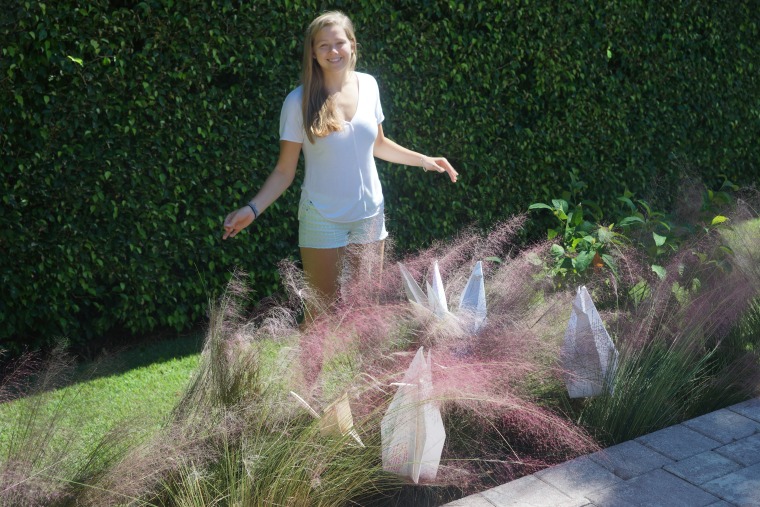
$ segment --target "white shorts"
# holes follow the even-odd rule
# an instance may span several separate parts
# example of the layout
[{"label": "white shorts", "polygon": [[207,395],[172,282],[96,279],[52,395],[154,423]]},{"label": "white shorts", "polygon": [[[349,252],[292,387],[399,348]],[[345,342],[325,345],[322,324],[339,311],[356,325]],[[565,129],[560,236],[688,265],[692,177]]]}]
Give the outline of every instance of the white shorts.
[{"label": "white shorts", "polygon": [[305,200],[300,204],[298,213],[299,225],[299,247],[325,249],[345,247],[350,244],[367,244],[385,239],[388,235],[385,225],[383,208],[376,216],[352,222],[343,223],[327,220],[317,211],[311,201]]}]

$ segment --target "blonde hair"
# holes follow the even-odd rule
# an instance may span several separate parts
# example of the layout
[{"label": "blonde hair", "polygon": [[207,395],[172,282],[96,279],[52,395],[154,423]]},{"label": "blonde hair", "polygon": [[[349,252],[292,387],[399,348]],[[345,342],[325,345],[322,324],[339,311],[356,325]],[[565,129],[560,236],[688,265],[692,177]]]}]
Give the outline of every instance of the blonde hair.
[{"label": "blonde hair", "polygon": [[355,69],[357,58],[357,46],[354,28],[350,19],[340,11],[330,11],[324,13],[312,21],[306,31],[304,42],[302,77],[303,91],[302,108],[304,129],[309,140],[313,145],[316,137],[324,137],[343,128],[341,121],[337,117],[334,104],[329,100],[325,89],[323,71],[314,58],[313,42],[316,34],[325,27],[336,25],[343,28],[352,46],[352,52],[349,67],[350,72]]}]

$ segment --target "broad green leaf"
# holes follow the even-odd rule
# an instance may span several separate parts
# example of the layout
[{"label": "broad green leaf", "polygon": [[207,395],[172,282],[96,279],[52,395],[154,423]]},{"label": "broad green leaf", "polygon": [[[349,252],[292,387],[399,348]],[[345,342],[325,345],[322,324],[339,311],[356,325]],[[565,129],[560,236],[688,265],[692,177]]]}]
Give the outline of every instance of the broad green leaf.
[{"label": "broad green leaf", "polygon": [[617,264],[615,260],[611,255],[607,254],[601,254],[602,261],[611,269],[616,276],[617,276]]},{"label": "broad green leaf", "polygon": [[572,214],[572,218],[571,221],[572,225],[576,226],[580,225],[583,221],[583,211],[581,207],[576,207],[576,208]]},{"label": "broad green leaf", "polygon": [[672,229],[672,225],[668,222],[660,220],[656,220],[658,221],[654,222],[668,231],[671,231]]},{"label": "broad green leaf", "polygon": [[568,202],[562,199],[553,199],[552,202],[555,208],[561,209],[564,213],[564,214],[568,214],[569,208]]},{"label": "broad green leaf", "polygon": [[629,290],[629,294],[632,298],[635,306],[637,306],[651,295],[651,290],[648,283],[642,279]]},{"label": "broad green leaf", "polygon": [[577,272],[584,272],[590,265],[595,255],[595,251],[586,251],[588,252],[583,252],[573,259],[573,266]]},{"label": "broad green leaf", "polygon": [[631,211],[635,211],[636,210],[636,206],[635,205],[629,197],[623,196],[624,197],[619,197],[616,199],[624,203],[628,206]]},{"label": "broad green leaf", "polygon": [[720,215],[713,217],[711,224],[712,225],[714,226],[727,221],[728,219],[727,217]]},{"label": "broad green leaf", "polygon": [[667,237],[659,235],[659,234],[652,232],[654,233],[652,233],[655,244],[659,247],[664,245],[667,239]]},{"label": "broad green leaf", "polygon": [[618,224],[619,226],[624,227],[637,223],[644,223],[644,220],[642,218],[635,216],[630,216],[623,218]]},{"label": "broad green leaf", "polygon": [[657,275],[660,279],[664,279],[666,276],[666,272],[665,268],[659,265],[652,264],[651,267],[652,271],[657,274]]},{"label": "broad green leaf", "polygon": [[652,213],[651,207],[649,205],[646,201],[640,199],[636,201],[639,205],[643,207],[647,214],[647,215],[651,215]]}]

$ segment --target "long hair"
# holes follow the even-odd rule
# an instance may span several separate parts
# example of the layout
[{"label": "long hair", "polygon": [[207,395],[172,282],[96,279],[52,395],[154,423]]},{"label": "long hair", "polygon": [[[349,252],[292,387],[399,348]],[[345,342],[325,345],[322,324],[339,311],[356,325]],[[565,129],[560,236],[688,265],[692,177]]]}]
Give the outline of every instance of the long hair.
[{"label": "long hair", "polygon": [[354,28],[350,19],[340,11],[330,11],[324,13],[312,21],[307,29],[304,42],[302,74],[303,94],[302,104],[303,124],[309,141],[313,144],[316,137],[324,137],[333,132],[342,130],[342,123],[337,119],[334,104],[329,100],[325,89],[323,71],[313,56],[313,44],[316,34],[325,27],[336,25],[344,29],[353,49],[349,65],[349,70],[353,71],[356,65],[357,57],[357,46]]}]

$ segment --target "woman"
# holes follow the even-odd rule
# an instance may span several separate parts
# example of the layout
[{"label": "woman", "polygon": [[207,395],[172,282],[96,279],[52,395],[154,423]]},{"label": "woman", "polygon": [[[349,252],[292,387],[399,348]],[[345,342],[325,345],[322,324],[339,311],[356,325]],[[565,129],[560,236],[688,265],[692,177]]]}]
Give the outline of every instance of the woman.
[{"label": "woman", "polygon": [[[280,152],[278,162],[260,190],[248,204],[228,215],[224,222],[224,239],[235,236],[269,207],[293,182],[300,151],[304,152],[305,174],[298,214],[299,222],[299,244],[305,278],[324,304],[329,305],[337,299],[341,268],[347,255],[352,255],[347,246],[355,244],[374,251],[381,258],[387,233],[384,223],[384,201],[374,156],[392,163],[421,167],[425,170],[448,174],[452,182],[456,182],[458,174],[445,158],[427,156],[402,147],[384,136],[382,126],[383,116],[377,83],[371,75],[356,72],[357,44],[352,23],[342,12],[333,11],[320,15],[309,25],[304,42],[302,84],[287,96],[282,107],[280,122]],[[307,320],[313,319],[317,309],[307,308]]]}]

